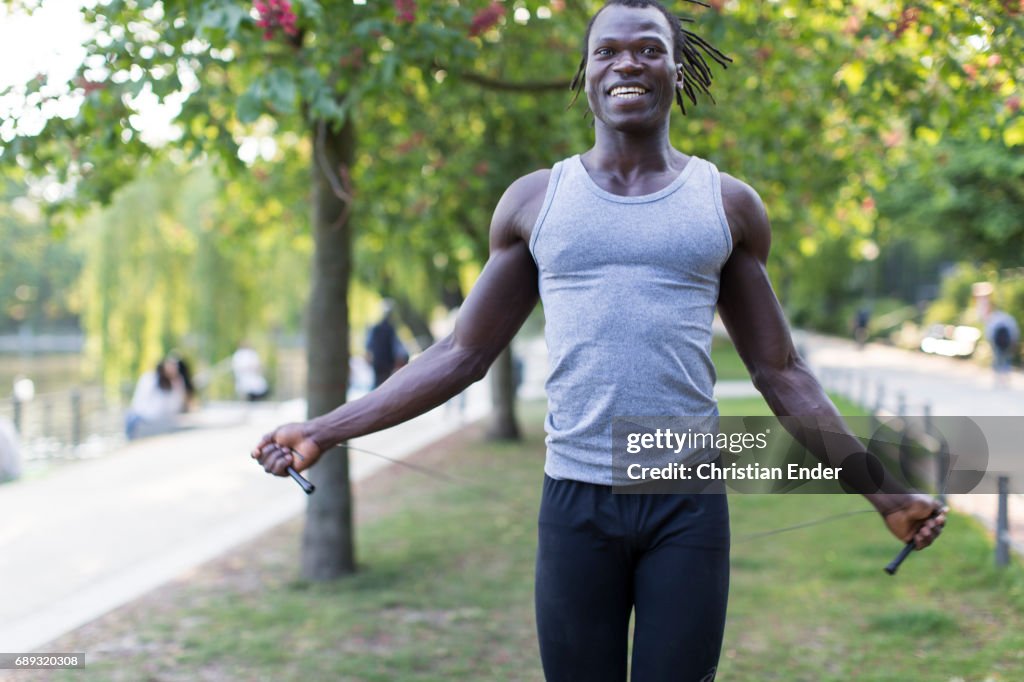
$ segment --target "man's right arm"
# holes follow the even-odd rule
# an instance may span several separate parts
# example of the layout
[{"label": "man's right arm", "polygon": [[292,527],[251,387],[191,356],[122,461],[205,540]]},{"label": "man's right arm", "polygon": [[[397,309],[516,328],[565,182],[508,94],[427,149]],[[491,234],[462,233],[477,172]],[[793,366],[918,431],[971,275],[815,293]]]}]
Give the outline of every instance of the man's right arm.
[{"label": "man's right arm", "polygon": [[[546,186],[547,172],[539,171],[516,181],[505,193],[495,210],[490,229],[490,256],[480,276],[461,308],[452,334],[435,344],[369,394],[308,422],[285,425],[264,436],[251,455],[270,473],[285,476],[289,465],[300,471],[312,465],[324,451],[346,440],[390,427],[418,416],[441,404],[484,376],[500,352],[507,346],[535,306],[538,299],[538,273],[527,243],[529,232],[537,216]],[[287,448],[300,452],[302,458],[296,463]]]}]

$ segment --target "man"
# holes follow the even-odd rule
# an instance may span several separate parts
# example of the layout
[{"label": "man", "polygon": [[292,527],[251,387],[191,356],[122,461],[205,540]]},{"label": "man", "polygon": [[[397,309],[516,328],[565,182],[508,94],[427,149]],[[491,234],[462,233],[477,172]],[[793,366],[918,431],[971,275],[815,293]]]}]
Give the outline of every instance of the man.
[{"label": "man", "polygon": [[[610,419],[623,415],[714,415],[713,370],[708,352],[716,305],[758,388],[778,415],[809,415],[840,422],[835,409],[794,350],[789,331],[765,271],[771,231],[761,199],[749,186],[670,146],[669,119],[673,103],[710,85],[710,71],[692,58],[699,41],[659,4],[642,0],[614,0],[599,11],[589,26],[578,82],[594,116],[596,140],[590,151],[516,180],[500,200],[490,226],[490,258],[460,312],[455,331],[368,396],[308,422],[283,426],[263,438],[252,453],[268,472],[285,476],[288,465],[308,469],[325,450],[346,440],[402,422],[437,405],[480,378],[542,297],[551,370],[548,382],[547,454],[538,543],[536,605],[542,662],[547,680],[625,681],[629,619],[634,610],[633,680],[713,681],[722,640],[728,582],[728,518],[724,495],[630,495],[611,492]],[[888,485],[889,495],[867,494],[897,538],[925,547],[938,536],[946,517],[935,500]],[[858,447],[847,431],[848,447]]]},{"label": "man", "polygon": [[367,359],[373,368],[375,389],[390,377],[392,373],[403,366],[408,361],[408,354],[401,342],[391,322],[391,317],[393,305],[390,301],[385,301],[382,305],[382,317],[378,323],[371,327],[367,336],[366,347]]}]

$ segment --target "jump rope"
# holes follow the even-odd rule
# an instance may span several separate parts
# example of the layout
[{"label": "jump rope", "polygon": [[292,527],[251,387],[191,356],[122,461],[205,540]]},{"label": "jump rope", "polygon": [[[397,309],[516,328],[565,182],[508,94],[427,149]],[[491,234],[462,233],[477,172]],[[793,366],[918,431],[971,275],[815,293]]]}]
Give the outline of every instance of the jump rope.
[{"label": "jump rope", "polygon": [[[347,449],[373,456],[418,472],[423,475],[450,483],[464,485],[487,492],[491,499],[500,499],[500,495],[490,487],[477,481],[420,465],[355,446],[347,445]],[[865,509],[840,513],[813,520],[779,528],[740,536],[735,542],[741,543],[775,535],[833,522],[852,516],[876,512],[870,509]],[[892,561],[884,567],[884,571],[891,576],[895,574],[900,566],[916,547],[912,538],[904,546]],[[308,496],[314,493],[315,486],[289,465],[286,471]],[[520,513],[526,511],[502,501],[502,505]],[[288,448],[294,458],[303,459],[302,455],[293,449]],[[937,516],[938,512],[934,512],[930,518]]]}]

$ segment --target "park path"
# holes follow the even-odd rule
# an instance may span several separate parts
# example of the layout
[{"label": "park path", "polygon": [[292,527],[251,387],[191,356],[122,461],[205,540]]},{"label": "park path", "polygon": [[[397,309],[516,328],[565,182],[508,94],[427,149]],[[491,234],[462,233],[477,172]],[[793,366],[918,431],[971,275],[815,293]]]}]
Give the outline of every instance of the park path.
[{"label": "park path", "polygon": [[868,344],[861,350],[850,340],[802,332],[794,334],[797,345],[829,390],[838,390],[854,400],[869,407],[876,405],[879,384],[883,385],[883,403],[886,408],[898,412],[899,395],[903,394],[908,414],[920,415],[925,404],[930,404],[934,416],[1024,416],[1024,376],[1019,372],[1014,373],[1008,387],[994,389],[992,371],[969,361],[948,358],[876,344]]},{"label": "park path", "polygon": [[[303,512],[307,498],[292,480],[267,476],[248,455],[261,435],[280,423],[302,419],[305,409],[304,400],[285,403],[225,406],[206,411],[208,426],[133,442],[101,457],[70,463],[41,476],[0,486],[0,646],[0,652],[30,652],[68,631],[160,585],[272,527]],[[441,407],[405,424],[356,440],[351,444],[395,458],[404,457],[490,412],[488,381],[469,388],[465,412]],[[389,462],[363,453],[350,453],[350,469],[353,480],[363,479]]]},{"label": "park path", "polygon": [[[852,341],[802,332],[795,334],[795,340],[802,353],[827,388],[867,407],[876,407],[881,392],[882,406],[890,411],[910,415],[922,415],[927,404],[933,416],[1020,417],[1020,424],[1011,428],[1020,435],[1021,450],[1018,457],[1024,458],[1024,374],[1015,371],[1006,387],[995,388],[991,370],[971,362],[899,349],[879,344],[868,344],[861,350]],[[997,507],[996,494],[971,493],[947,496],[949,504],[957,510],[973,515],[990,529],[994,529]],[[1020,554],[1024,554],[1024,495],[1012,493],[1009,497],[1010,544]],[[1011,490],[1020,491],[1024,486],[1024,481],[1011,481]]]}]

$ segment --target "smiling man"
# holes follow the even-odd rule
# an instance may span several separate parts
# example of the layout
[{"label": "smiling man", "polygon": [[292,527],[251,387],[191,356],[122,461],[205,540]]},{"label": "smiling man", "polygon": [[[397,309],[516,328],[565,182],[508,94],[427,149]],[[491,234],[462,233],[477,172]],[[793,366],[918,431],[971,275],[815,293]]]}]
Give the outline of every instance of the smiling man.
[{"label": "smiling man", "polygon": [[[635,614],[632,677],[639,682],[714,680],[723,636],[729,576],[729,519],[724,494],[619,494],[612,484],[611,422],[618,415],[714,417],[711,322],[717,308],[755,383],[776,414],[809,417],[831,425],[833,448],[813,451],[828,466],[837,450],[854,454],[860,447],[798,354],[765,270],[771,233],[763,203],[755,191],[707,161],[672,148],[669,137],[670,112],[709,88],[712,74],[701,52],[722,63],[727,60],[655,1],[625,0],[609,2],[591,20],[574,89],[584,91],[594,119],[595,145],[587,151],[515,181],[499,202],[490,225],[490,259],[460,312],[455,331],[368,395],[309,422],[284,425],[263,438],[252,453],[268,472],[284,477],[290,464],[301,471],[338,443],[402,422],[441,404],[481,377],[541,298],[544,305],[549,356],[547,450],[539,525],[536,582],[537,623],[544,672],[549,681],[621,682],[626,680],[629,620]],[[938,537],[946,518],[938,502],[884,480],[883,493],[854,476],[848,483],[863,491],[895,536],[923,548]]]}]

